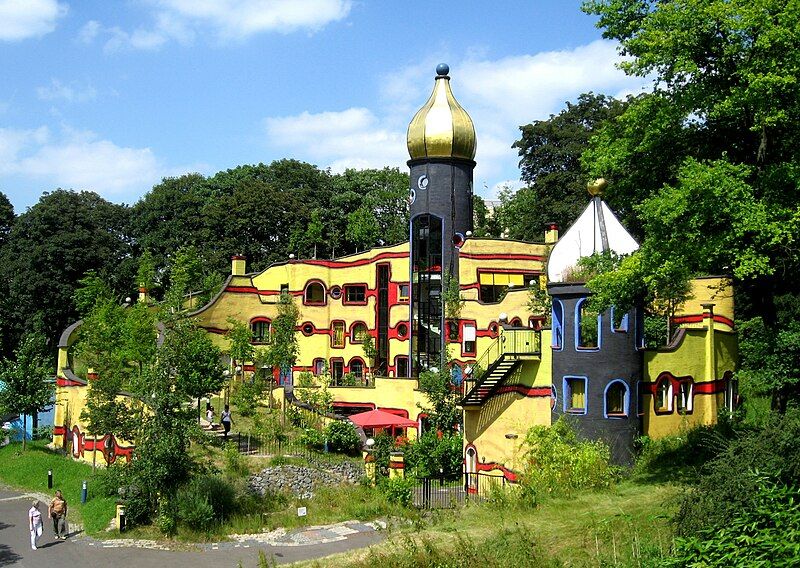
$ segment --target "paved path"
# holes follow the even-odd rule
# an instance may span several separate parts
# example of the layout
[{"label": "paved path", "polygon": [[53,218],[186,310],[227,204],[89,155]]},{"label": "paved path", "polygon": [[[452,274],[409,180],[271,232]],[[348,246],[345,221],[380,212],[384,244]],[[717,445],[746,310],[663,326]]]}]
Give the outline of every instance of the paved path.
[{"label": "paved path", "polygon": [[382,523],[362,523],[354,521],[321,527],[310,527],[292,531],[279,530],[255,535],[232,535],[231,541],[193,545],[179,545],[180,550],[173,550],[152,541],[133,541],[125,539],[100,540],[78,534],[65,541],[53,540],[52,525],[46,522],[38,550],[30,550],[27,514],[31,501],[35,496],[44,502],[46,496],[27,494],[0,489],[0,568],[11,566],[23,568],[50,568],[64,566],[87,568],[107,568],[112,565],[136,568],[237,568],[239,561],[244,568],[257,567],[259,550],[263,550],[268,558],[273,557],[278,564],[318,558],[370,545],[383,540]]}]

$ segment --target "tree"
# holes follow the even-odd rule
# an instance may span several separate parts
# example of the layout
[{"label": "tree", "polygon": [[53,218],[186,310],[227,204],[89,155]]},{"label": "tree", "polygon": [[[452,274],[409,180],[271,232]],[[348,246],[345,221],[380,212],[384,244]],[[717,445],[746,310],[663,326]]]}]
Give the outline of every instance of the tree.
[{"label": "tree", "polygon": [[543,232],[547,223],[555,223],[564,228],[568,227],[584,209],[588,199],[586,191],[586,173],[580,162],[581,155],[588,146],[590,138],[600,127],[620,114],[625,107],[625,103],[610,97],[589,93],[580,95],[575,104],[567,102],[566,109],[546,120],[535,121],[520,127],[522,137],[512,145],[519,149],[521,176],[526,185],[515,193],[507,192],[501,196],[502,206],[499,213],[501,227],[507,227],[512,238],[541,241]]},{"label": "tree", "polygon": [[15,215],[13,206],[4,193],[0,192],[0,248],[1,250],[10,233],[16,218]]},{"label": "tree", "polygon": [[266,352],[266,364],[279,369],[280,373],[290,372],[296,362],[299,352],[299,347],[296,335],[296,330],[299,318],[299,310],[292,297],[286,293],[282,293],[277,306],[277,314],[272,321],[272,342]]},{"label": "tree", "polygon": [[39,334],[27,334],[15,351],[13,360],[4,359],[0,360],[0,409],[23,415],[23,451],[25,444],[28,415],[35,416],[38,412],[42,411],[51,403],[54,392],[54,385],[51,379],[53,370],[46,358],[41,355],[42,346],[46,343],[44,337]]},{"label": "tree", "polygon": [[[705,273],[732,273],[737,289],[737,312],[745,330],[741,343],[742,353],[757,352],[761,326],[768,337],[782,336],[783,351],[792,354],[795,335],[778,322],[787,321],[785,306],[799,300],[792,275],[800,269],[800,197],[796,190],[800,177],[800,129],[794,119],[800,110],[797,80],[800,69],[800,46],[796,41],[800,15],[794,3],[766,0],[751,1],[701,0],[665,3],[654,0],[593,0],[584,3],[584,10],[597,16],[605,37],[619,41],[626,60],[620,65],[629,74],[654,77],[654,92],[634,98],[620,116],[602,126],[581,159],[591,175],[609,177],[608,201],[622,211],[628,224],[642,228],[642,248],[622,261],[616,274],[604,273],[589,282],[589,287],[607,304],[625,305],[636,294],[668,301],[681,298],[689,278]],[[772,385],[777,399],[794,392],[794,373],[775,372],[772,377],[784,377]],[[755,373],[765,360],[742,358],[742,376]],[[749,324],[745,321],[755,316],[762,318]]]},{"label": "tree", "polygon": [[48,343],[48,352],[55,353],[53,343],[66,326],[77,319],[77,311],[73,300],[78,281],[91,268],[109,284],[115,295],[125,296],[133,279],[135,260],[130,253],[130,243],[125,228],[128,218],[128,207],[110,203],[94,193],[57,190],[43,195],[38,203],[17,218],[0,253],[0,258],[6,274],[7,300],[3,306],[3,327],[8,339],[3,347],[5,355],[10,354],[19,338],[39,325]]}]

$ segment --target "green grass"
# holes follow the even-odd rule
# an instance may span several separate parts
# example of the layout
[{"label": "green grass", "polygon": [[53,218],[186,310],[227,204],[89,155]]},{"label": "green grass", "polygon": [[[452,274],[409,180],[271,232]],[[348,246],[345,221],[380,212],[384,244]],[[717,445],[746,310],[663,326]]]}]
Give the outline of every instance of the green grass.
[{"label": "green grass", "polygon": [[[21,443],[13,443],[0,449],[0,482],[16,489],[50,495],[58,488],[62,491],[69,507],[68,521],[82,523],[86,532],[90,534],[97,534],[105,529],[115,514],[115,498],[103,497],[93,495],[93,477],[91,465],[76,461],[48,449],[45,441],[28,442],[25,452],[23,452]],[[83,480],[87,480],[89,498],[86,504],[81,504],[81,490]],[[47,470],[53,470],[53,491],[47,488]]]},{"label": "green grass", "polygon": [[513,494],[506,494],[493,503],[469,506],[460,510],[435,512],[426,528],[415,522],[415,527],[394,533],[388,541],[365,551],[358,551],[301,565],[306,566],[340,566],[344,568],[364,568],[378,565],[382,568],[434,566],[444,568],[457,568],[483,564],[546,567],[647,566],[669,552],[673,537],[669,519],[674,510],[672,504],[681,487],[665,484],[645,484],[627,481],[614,488],[601,492],[578,492],[573,497],[548,500],[535,509],[522,505]]}]

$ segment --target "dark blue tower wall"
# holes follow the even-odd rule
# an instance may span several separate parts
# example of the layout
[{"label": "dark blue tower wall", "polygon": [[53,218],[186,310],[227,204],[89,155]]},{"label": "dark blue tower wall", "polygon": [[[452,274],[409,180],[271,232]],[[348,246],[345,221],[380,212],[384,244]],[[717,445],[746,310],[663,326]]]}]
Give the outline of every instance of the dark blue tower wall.
[{"label": "dark blue tower wall", "polygon": [[[553,382],[557,398],[553,411],[553,421],[567,413],[581,437],[590,440],[601,439],[610,447],[613,461],[618,464],[627,465],[632,463],[635,439],[641,434],[641,421],[637,414],[637,385],[641,379],[643,370],[643,356],[638,347],[636,310],[631,310],[627,315],[627,331],[612,331],[612,319],[611,310],[603,313],[599,330],[599,346],[595,349],[578,349],[576,331],[578,307],[591,293],[583,284],[549,284],[548,289],[555,305],[558,301],[563,308],[561,348],[553,350],[552,366]],[[569,393],[564,391],[566,377],[585,377],[585,413],[575,413],[565,410],[564,402]],[[627,386],[627,414],[623,417],[619,416],[607,417],[606,390],[613,381],[621,381]]]}]

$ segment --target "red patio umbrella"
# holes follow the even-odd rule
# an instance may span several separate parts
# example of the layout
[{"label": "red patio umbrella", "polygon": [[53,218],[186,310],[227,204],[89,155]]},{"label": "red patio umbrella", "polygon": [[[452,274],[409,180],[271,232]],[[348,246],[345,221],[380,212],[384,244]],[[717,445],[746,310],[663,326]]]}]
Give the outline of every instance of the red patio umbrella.
[{"label": "red patio umbrella", "polygon": [[364,428],[376,428],[395,427],[399,428],[416,427],[418,422],[394,414],[376,409],[355,414],[349,417],[353,423]]}]

